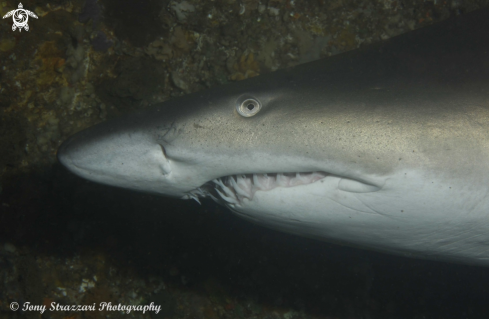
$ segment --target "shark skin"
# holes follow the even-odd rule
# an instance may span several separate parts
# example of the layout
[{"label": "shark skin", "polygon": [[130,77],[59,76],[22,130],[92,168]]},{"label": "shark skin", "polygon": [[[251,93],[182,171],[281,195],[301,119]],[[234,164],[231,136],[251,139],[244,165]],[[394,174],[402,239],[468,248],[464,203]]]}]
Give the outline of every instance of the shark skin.
[{"label": "shark skin", "polygon": [[63,143],[58,152],[59,161],[73,173],[91,181],[134,190],[189,199],[212,198],[246,219],[284,232],[405,256],[488,266],[489,260],[489,10],[479,10],[357,50],[167,101],[148,110],[99,124],[76,134]]}]

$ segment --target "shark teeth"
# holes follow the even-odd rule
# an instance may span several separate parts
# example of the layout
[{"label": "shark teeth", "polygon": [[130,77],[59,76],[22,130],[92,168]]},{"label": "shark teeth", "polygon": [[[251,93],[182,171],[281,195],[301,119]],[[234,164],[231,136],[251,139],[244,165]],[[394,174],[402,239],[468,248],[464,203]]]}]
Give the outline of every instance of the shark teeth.
[{"label": "shark teeth", "polygon": [[273,188],[277,179],[273,176],[268,176],[268,174],[253,174],[253,183],[258,189],[265,190],[269,190]]},{"label": "shark teeth", "polygon": [[239,203],[236,198],[236,197],[232,196],[234,197],[227,196],[220,192],[219,189],[215,188],[216,191],[221,197],[223,199],[229,203],[232,204],[239,204]]},{"label": "shark teeth", "polygon": [[192,199],[196,201],[200,204],[199,198],[210,197],[216,201],[224,200],[227,204],[234,205],[239,205],[243,203],[244,199],[252,200],[256,191],[268,191],[278,187],[291,187],[310,184],[328,176],[323,172],[307,172],[303,173],[284,173],[233,175],[215,179],[210,183],[204,185],[185,194],[181,199]]},{"label": "shark teeth", "polygon": [[182,197],[182,199],[192,199],[196,201],[197,203],[201,204],[199,197],[205,197],[209,195],[215,199],[215,197],[209,194],[203,190],[199,187],[199,188],[192,190]]},{"label": "shark teeth", "polygon": [[252,200],[256,191],[267,191],[279,187],[291,187],[310,184],[315,182],[327,176],[327,174],[323,172],[307,172],[305,173],[297,173],[293,174],[289,173],[263,174],[253,174],[228,176],[216,179],[213,180],[215,190],[220,197],[229,204],[237,205],[242,203],[244,199]]}]

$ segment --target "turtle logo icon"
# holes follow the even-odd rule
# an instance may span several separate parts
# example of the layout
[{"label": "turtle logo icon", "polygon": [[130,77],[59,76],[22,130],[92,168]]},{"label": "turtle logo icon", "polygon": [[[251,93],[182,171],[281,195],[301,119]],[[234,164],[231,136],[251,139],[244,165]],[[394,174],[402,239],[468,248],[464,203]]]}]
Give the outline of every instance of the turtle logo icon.
[{"label": "turtle logo icon", "polygon": [[3,19],[13,16],[13,21],[12,30],[14,31],[18,28],[21,33],[23,27],[27,32],[29,29],[29,27],[27,23],[28,21],[28,17],[30,16],[37,19],[38,17],[36,14],[31,11],[23,9],[23,7],[22,3],[19,3],[18,8],[9,12],[3,16]]}]

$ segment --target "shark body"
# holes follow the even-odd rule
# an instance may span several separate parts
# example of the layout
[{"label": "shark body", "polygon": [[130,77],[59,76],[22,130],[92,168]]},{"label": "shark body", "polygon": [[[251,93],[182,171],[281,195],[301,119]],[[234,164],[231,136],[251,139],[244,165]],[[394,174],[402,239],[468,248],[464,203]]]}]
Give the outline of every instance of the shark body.
[{"label": "shark body", "polygon": [[58,158],[73,173],[93,181],[135,190],[185,198],[211,197],[246,219],[286,232],[408,256],[489,266],[489,31],[489,11],[483,10],[462,16],[365,48],[168,101],[149,110],[97,125],[70,137],[59,149]]}]

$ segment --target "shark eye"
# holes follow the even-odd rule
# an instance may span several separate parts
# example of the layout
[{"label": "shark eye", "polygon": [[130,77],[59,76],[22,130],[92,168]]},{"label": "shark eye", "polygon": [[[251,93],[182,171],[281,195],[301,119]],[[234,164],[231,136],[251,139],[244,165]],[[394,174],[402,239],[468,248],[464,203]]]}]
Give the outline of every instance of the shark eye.
[{"label": "shark eye", "polygon": [[236,106],[237,111],[241,116],[246,117],[251,117],[257,114],[261,109],[261,104],[257,99],[249,97],[245,97],[245,98],[242,97],[238,99]]}]

